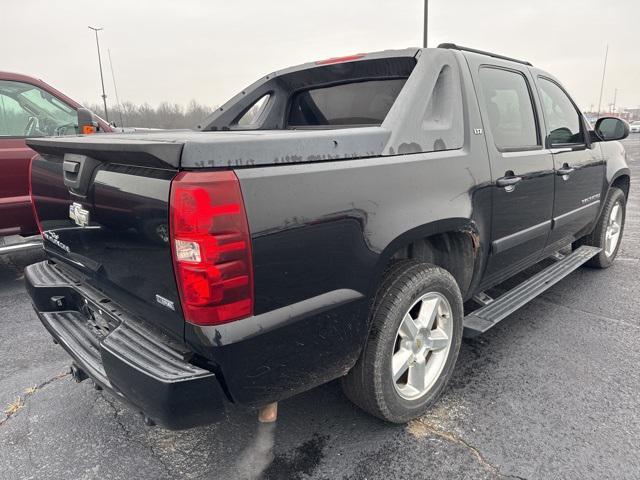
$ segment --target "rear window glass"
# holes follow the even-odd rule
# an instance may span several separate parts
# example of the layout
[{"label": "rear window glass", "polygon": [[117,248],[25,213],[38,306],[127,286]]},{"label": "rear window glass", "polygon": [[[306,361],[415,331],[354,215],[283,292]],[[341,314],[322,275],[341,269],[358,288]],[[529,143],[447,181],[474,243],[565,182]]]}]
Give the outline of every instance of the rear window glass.
[{"label": "rear window glass", "polygon": [[523,74],[519,72],[483,66],[480,70],[480,76],[488,118],[496,147],[501,150],[510,150],[527,149],[539,145],[535,116],[528,84]]},{"label": "rear window glass", "polygon": [[306,90],[295,93],[292,98],[288,122],[289,127],[339,126],[352,125],[380,125],[383,121],[404,85],[407,78],[355,82]]}]

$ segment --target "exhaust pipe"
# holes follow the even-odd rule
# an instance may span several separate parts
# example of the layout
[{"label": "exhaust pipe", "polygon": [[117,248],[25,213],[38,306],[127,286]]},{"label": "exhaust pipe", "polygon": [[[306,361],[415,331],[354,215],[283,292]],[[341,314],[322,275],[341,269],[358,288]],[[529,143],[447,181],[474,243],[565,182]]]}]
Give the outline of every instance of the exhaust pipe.
[{"label": "exhaust pipe", "polygon": [[260,423],[272,423],[276,422],[277,418],[277,409],[278,405],[276,401],[263,407],[259,409],[258,415],[258,419]]}]

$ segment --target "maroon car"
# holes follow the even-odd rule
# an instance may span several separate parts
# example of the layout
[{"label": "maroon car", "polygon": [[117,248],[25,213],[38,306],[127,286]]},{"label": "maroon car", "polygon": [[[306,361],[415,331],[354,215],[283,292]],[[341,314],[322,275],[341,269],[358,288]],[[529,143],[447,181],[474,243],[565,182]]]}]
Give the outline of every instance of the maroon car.
[{"label": "maroon car", "polygon": [[[3,236],[16,235],[26,236],[38,233],[29,196],[29,173],[30,161],[35,153],[24,143],[27,137],[82,134],[84,125],[79,127],[78,114],[81,105],[41,80],[24,75],[0,71],[0,244]],[[111,126],[94,115],[93,120],[99,131],[111,131]]]}]

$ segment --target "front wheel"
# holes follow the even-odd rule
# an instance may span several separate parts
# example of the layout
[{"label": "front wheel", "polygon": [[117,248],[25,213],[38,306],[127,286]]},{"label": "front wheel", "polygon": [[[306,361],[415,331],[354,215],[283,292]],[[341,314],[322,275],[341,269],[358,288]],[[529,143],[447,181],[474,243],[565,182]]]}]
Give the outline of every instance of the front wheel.
[{"label": "front wheel", "polygon": [[456,282],[450,273],[434,265],[411,260],[399,262],[389,269],[377,294],[371,312],[371,329],[369,339],[356,365],[343,379],[343,388],[348,398],[364,410],[384,420],[396,423],[404,423],[421,415],[437,400],[451,377],[460,347],[463,327],[463,310],[461,294]]},{"label": "front wheel", "polygon": [[603,209],[593,232],[577,242],[577,246],[584,245],[594,246],[602,249],[602,251],[587,262],[585,265],[596,268],[607,268],[611,266],[618,252],[622,238],[626,213],[626,198],[624,193],[620,188],[612,187],[607,196]]}]

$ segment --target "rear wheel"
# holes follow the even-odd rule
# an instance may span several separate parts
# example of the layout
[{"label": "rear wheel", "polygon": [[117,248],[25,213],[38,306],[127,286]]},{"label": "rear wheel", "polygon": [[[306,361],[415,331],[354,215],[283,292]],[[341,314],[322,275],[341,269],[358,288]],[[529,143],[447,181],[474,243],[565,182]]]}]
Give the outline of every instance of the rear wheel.
[{"label": "rear wheel", "polygon": [[595,228],[591,234],[584,237],[577,242],[577,246],[584,245],[588,245],[598,247],[602,249],[600,253],[587,262],[585,265],[596,268],[607,268],[612,265],[619,249],[623,233],[626,210],[626,199],[623,191],[617,187],[612,187],[609,192],[602,211]]},{"label": "rear wheel", "polygon": [[384,420],[396,423],[406,422],[421,415],[437,400],[451,377],[461,343],[463,310],[461,294],[455,280],[447,271],[430,264],[409,260],[398,262],[388,271],[378,292],[372,308],[371,331],[367,344],[354,368],[343,379],[343,388],[347,396],[362,409]]}]

